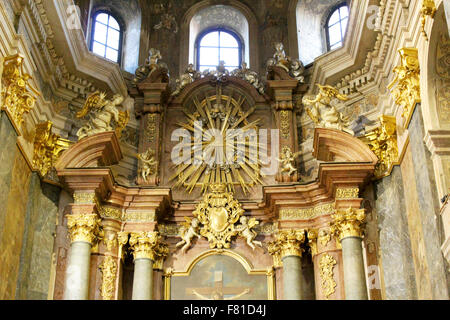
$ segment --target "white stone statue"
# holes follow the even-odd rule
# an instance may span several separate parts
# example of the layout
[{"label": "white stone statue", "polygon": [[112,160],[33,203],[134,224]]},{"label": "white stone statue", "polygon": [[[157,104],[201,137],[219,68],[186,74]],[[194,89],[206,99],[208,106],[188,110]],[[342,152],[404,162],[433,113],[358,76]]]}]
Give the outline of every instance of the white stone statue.
[{"label": "white stone statue", "polygon": [[260,94],[264,94],[264,86],[261,82],[257,73],[249,69],[246,62],[242,62],[241,68],[240,69],[236,69],[232,71],[231,75],[238,77],[246,81],[256,88]]},{"label": "white stone statue", "polygon": [[275,44],[275,53],[273,57],[267,61],[267,66],[276,66],[280,67],[290,74],[293,77],[301,83],[305,82],[303,74],[305,69],[303,63],[298,59],[293,59],[286,55],[283,44],[279,42]]},{"label": "white stone statue", "polygon": [[155,153],[150,147],[146,152],[139,154],[137,154],[137,158],[139,159],[140,163],[140,174],[144,181],[147,181],[147,177],[155,173],[158,163],[154,158]]},{"label": "white stone statue", "polygon": [[235,227],[236,229],[242,237],[246,238],[246,242],[254,251],[256,247],[255,245],[262,247],[262,243],[259,241],[253,240],[257,237],[257,233],[251,229],[260,223],[254,218],[249,219],[245,216],[241,216],[240,218],[240,222],[241,224]]},{"label": "white stone statue", "polygon": [[[82,118],[89,114],[89,121],[76,132],[79,140],[85,137],[91,136],[95,134],[114,130],[119,126],[123,129],[127,124],[121,122],[128,122],[125,115],[128,112],[120,112],[118,109],[125,98],[119,94],[114,95],[113,99],[111,100],[106,99],[106,94],[96,91],[88,97],[82,110],[76,114],[77,118]],[[117,123],[116,124],[114,129],[113,122]],[[124,118],[126,121],[122,121]]]},{"label": "white stone statue", "polygon": [[176,79],[176,89],[172,94],[172,96],[175,96],[179,94],[183,88],[196,80],[201,78],[201,73],[196,70],[195,69],[193,64],[189,64],[184,74],[181,75],[179,79]]},{"label": "white stone statue", "polygon": [[348,117],[344,117],[341,113],[337,111],[337,105],[344,106],[342,102],[348,100],[347,96],[340,94],[338,90],[328,85],[324,86],[318,84],[319,92],[316,97],[309,97],[305,96],[302,101],[305,106],[309,106],[312,108],[306,108],[306,111],[311,119],[314,121],[316,127],[325,128],[337,129],[348,133],[354,136],[354,132],[349,128],[350,122]]},{"label": "white stone statue", "polygon": [[199,220],[195,217],[191,220],[190,218],[186,217],[185,216],[186,221],[180,230],[182,240],[176,244],[177,248],[181,246],[183,246],[180,251],[184,254],[191,245],[194,236],[199,237],[201,236],[197,233],[199,226]]}]

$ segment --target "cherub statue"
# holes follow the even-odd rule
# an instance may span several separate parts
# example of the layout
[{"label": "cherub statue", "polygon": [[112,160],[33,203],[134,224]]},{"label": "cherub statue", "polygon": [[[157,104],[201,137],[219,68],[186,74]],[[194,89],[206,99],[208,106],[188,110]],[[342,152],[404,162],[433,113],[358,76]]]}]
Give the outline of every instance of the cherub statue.
[{"label": "cherub statue", "polygon": [[303,74],[305,69],[303,63],[298,59],[292,59],[285,53],[283,44],[280,42],[275,43],[275,48],[276,52],[272,58],[268,60],[267,65],[268,67],[272,66],[276,66],[280,67],[290,74],[293,77],[297,80],[302,83],[304,82],[304,78]]},{"label": "cherub statue", "polygon": [[240,217],[240,222],[241,224],[235,227],[235,230],[239,232],[242,237],[246,238],[247,244],[254,250],[256,249],[255,244],[262,248],[262,242],[253,240],[256,238],[257,234],[252,228],[259,224],[259,220],[258,222],[255,218],[248,219],[245,215]]},{"label": "cherub statue", "polygon": [[252,71],[247,67],[247,63],[246,62],[242,62],[241,68],[233,70],[231,74],[234,76],[238,77],[246,81],[256,88],[257,89],[259,93],[264,94],[264,86],[260,81],[258,74],[256,72]]},{"label": "cherub statue", "polygon": [[280,67],[289,72],[290,62],[289,64],[289,59],[286,55],[286,54],[284,50],[284,45],[280,42],[279,42],[275,44],[275,47],[276,51],[274,55],[274,60],[275,58],[276,63],[275,65]]},{"label": "cherub statue", "polygon": [[201,78],[201,73],[196,70],[195,69],[193,64],[189,64],[184,74],[181,75],[179,79],[176,80],[176,89],[172,94],[172,96],[175,96],[179,94],[184,87],[193,82],[196,80]]},{"label": "cherub statue", "polygon": [[178,25],[173,15],[168,13],[164,13],[161,17],[161,21],[153,27],[156,30],[160,30],[158,29],[164,28],[176,34],[178,31]]},{"label": "cherub statue", "polygon": [[183,246],[180,251],[184,254],[191,245],[192,240],[194,236],[199,237],[201,236],[197,233],[197,231],[199,227],[199,220],[195,217],[191,219],[187,217],[185,217],[185,222],[182,227],[180,231],[182,240],[176,244],[177,248],[181,246]]},{"label": "cherub statue", "polygon": [[[89,119],[85,125],[78,130],[77,135],[79,140],[85,137],[94,135],[102,132],[113,131],[115,127],[121,126],[122,127],[127,126],[123,119],[127,119],[127,112],[120,112],[118,108],[125,98],[119,94],[114,95],[112,100],[106,99],[106,94],[96,91],[88,97],[84,105],[83,109],[76,114],[77,118],[82,118],[89,114]],[[113,128],[113,120],[116,124]]]},{"label": "cherub statue", "polygon": [[319,88],[319,92],[316,97],[312,99],[305,96],[302,101],[305,106],[311,106],[311,108],[306,108],[306,111],[317,127],[337,129],[348,133],[354,136],[354,132],[349,128],[350,122],[348,117],[344,117],[341,113],[336,110],[336,105],[348,100],[347,96],[340,94],[338,90],[328,85],[324,86],[317,84]]},{"label": "cherub statue", "polygon": [[140,174],[145,182],[146,180],[147,182],[147,177],[150,175],[154,174],[156,171],[156,167],[158,163],[154,158],[154,156],[155,152],[150,148],[145,152],[140,154],[137,154],[137,157],[140,161]]},{"label": "cherub statue", "polygon": [[278,159],[281,163],[282,168],[281,173],[286,172],[291,176],[293,173],[297,171],[297,170],[294,166],[295,158],[301,153],[299,152],[293,153],[289,147],[288,146],[284,146],[281,153],[281,159]]}]

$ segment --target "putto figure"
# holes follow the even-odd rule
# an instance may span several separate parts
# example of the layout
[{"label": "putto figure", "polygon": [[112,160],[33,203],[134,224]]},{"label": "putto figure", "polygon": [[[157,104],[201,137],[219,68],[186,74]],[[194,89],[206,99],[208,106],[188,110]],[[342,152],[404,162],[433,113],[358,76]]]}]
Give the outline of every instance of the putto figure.
[{"label": "putto figure", "polygon": [[143,80],[149,77],[158,67],[163,68],[167,68],[166,64],[158,60],[162,60],[162,56],[159,50],[152,47],[149,51],[149,55],[147,59],[146,60],[144,65],[138,67],[135,72],[135,77],[132,82],[136,85],[137,84]]},{"label": "putto figure", "polygon": [[253,240],[256,238],[257,234],[252,228],[253,228],[260,223],[259,222],[254,218],[249,219],[245,216],[241,216],[239,220],[241,224],[237,226],[236,226],[235,230],[238,231],[241,236],[245,238],[248,245],[249,245],[254,251],[256,247],[255,245],[262,247],[262,243],[259,241]]},{"label": "putto figure", "polygon": [[176,244],[177,248],[181,246],[183,246],[180,251],[184,254],[191,245],[192,241],[192,240],[196,235],[196,237],[200,237],[201,236],[197,233],[199,226],[199,220],[195,217],[191,220],[190,218],[186,217],[185,218],[186,222],[183,225],[180,231],[182,240]]},{"label": "putto figure", "polygon": [[156,168],[158,164],[158,163],[154,158],[155,152],[151,149],[149,148],[146,152],[139,154],[137,154],[137,157],[140,161],[140,174],[143,180],[147,182],[148,175],[152,175],[156,173]]},{"label": "putto figure", "polygon": [[297,80],[302,83],[304,82],[304,75],[303,77],[304,69],[304,65],[300,60],[296,59],[292,59],[288,56],[286,54],[284,50],[284,45],[280,42],[275,43],[275,49],[276,51],[273,57],[267,61],[267,66],[270,67],[276,66],[281,68],[285,70],[291,76]]},{"label": "putto figure", "polygon": [[231,75],[238,77],[246,81],[256,88],[260,94],[264,94],[264,86],[261,82],[259,78],[259,76],[256,72],[252,71],[247,67],[247,63],[243,61],[240,69],[236,69],[232,71]]},{"label": "putto figure", "polygon": [[181,75],[179,79],[176,79],[176,89],[172,94],[172,96],[175,96],[179,94],[184,87],[185,87],[196,80],[201,78],[201,73],[196,70],[195,69],[193,64],[189,64],[184,74]]},{"label": "putto figure", "polygon": [[83,109],[76,114],[77,118],[82,118],[89,114],[89,121],[77,131],[78,140],[100,133],[115,130],[118,136],[128,123],[129,115],[128,111],[121,112],[118,108],[124,100],[123,96],[119,94],[114,95],[112,100],[106,99],[106,94],[96,91],[88,97],[84,105]]},{"label": "putto figure", "polygon": [[340,94],[338,90],[328,85],[324,86],[317,84],[320,90],[316,97],[313,98],[305,96],[302,101],[305,106],[309,106],[312,108],[306,108],[306,111],[311,119],[314,121],[316,127],[325,128],[337,129],[348,133],[354,136],[354,131],[348,127],[350,124],[349,117],[345,117],[339,112],[337,110],[336,106],[342,104],[342,101],[348,101],[348,96]]},{"label": "putto figure", "polygon": [[301,152],[293,153],[291,150],[288,146],[284,146],[281,153],[281,157],[282,158],[278,159],[281,163],[281,168],[282,166],[281,173],[287,172],[289,176],[290,176],[298,170],[294,167],[295,159],[300,153]]}]

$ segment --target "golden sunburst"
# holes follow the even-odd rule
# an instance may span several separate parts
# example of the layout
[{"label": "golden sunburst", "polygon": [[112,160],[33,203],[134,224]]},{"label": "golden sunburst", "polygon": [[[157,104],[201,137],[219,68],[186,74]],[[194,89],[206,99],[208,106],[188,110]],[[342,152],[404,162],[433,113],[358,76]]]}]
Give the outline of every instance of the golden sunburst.
[{"label": "golden sunburst", "polygon": [[[233,90],[227,95],[222,93],[222,89],[219,84],[216,89],[216,95],[206,96],[200,101],[197,96],[192,99],[191,112],[187,107],[183,110],[187,118],[187,122],[178,122],[177,124],[191,133],[191,140],[183,145],[189,147],[190,155],[195,160],[188,163],[182,163],[176,166],[176,172],[169,180],[177,180],[174,187],[185,187],[190,194],[195,187],[201,187],[201,192],[205,194],[210,184],[222,183],[226,185],[229,192],[235,192],[235,186],[240,186],[245,194],[255,185],[262,183],[260,172],[261,163],[258,157],[258,127],[259,119],[249,122],[248,118],[255,110],[255,106],[243,111],[243,105],[246,100],[244,96],[240,95],[235,99]],[[195,142],[195,132],[202,132],[203,140]],[[214,131],[221,134],[222,140],[216,139],[217,135],[211,135]]]}]

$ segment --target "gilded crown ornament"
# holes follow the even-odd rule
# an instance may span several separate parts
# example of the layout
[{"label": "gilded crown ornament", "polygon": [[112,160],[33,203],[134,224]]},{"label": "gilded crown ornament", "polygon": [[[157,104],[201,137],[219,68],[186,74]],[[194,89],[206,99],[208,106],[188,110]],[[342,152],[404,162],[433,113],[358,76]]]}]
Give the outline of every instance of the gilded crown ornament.
[{"label": "gilded crown ornament", "polygon": [[71,146],[72,142],[66,139],[62,139],[59,135],[52,133],[52,127],[53,125],[51,121],[48,121],[40,123],[36,126],[36,132],[34,142],[34,147],[33,166],[39,173],[42,177],[46,176],[49,171],[53,166],[59,158],[63,151],[67,149]]},{"label": "gilded crown ornament", "polygon": [[100,238],[102,234],[101,229],[101,219],[95,214],[70,214],[66,216],[67,218],[67,225],[69,232],[70,237],[72,242],[87,242],[94,246]]},{"label": "gilded crown ornament", "polygon": [[387,86],[392,92],[395,103],[403,107],[402,117],[405,119],[405,123],[404,127],[407,128],[416,104],[421,102],[420,87],[420,70],[418,56],[418,50],[415,48],[402,48],[398,50],[401,57],[401,64],[393,69],[395,76],[394,80]]},{"label": "gilded crown ornament", "polygon": [[331,215],[334,220],[330,223],[331,229],[331,233],[340,241],[347,237],[356,237],[363,238],[363,230],[365,219],[365,209],[355,209],[351,207],[345,210],[337,210],[335,214]]},{"label": "gilded crown ornament", "polygon": [[23,61],[24,63],[24,57],[20,54],[16,54],[4,58],[3,65],[2,81],[1,92],[1,109],[6,111],[12,119],[11,120],[18,129],[24,121],[23,116],[28,113],[34,107],[37,96],[41,94],[27,82],[33,78],[28,74],[24,72]]}]

